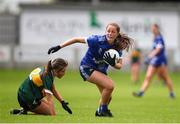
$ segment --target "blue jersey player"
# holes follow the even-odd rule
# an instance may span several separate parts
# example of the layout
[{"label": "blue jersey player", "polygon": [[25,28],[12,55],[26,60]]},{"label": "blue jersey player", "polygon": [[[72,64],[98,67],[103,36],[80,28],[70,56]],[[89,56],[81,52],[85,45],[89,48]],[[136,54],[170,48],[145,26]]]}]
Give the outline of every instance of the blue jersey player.
[{"label": "blue jersey player", "polygon": [[139,92],[133,92],[133,95],[139,97],[143,96],[144,93],[147,89],[152,79],[152,78],[157,71],[161,75],[161,77],[165,82],[166,83],[169,90],[170,94],[169,94],[171,98],[174,98],[175,96],[173,90],[173,85],[168,73],[167,66],[167,60],[165,52],[165,44],[162,36],[160,32],[159,27],[157,24],[153,24],[151,27],[151,30],[154,36],[153,47],[153,48],[149,55],[148,56],[147,63],[149,64],[148,67],[146,74],[145,79],[143,83]]},{"label": "blue jersey player", "polygon": [[108,110],[108,105],[111,100],[111,96],[114,88],[114,82],[107,75],[107,70],[109,65],[119,70],[122,66],[122,62],[121,58],[116,64],[115,61],[115,55],[112,59],[111,57],[108,53],[104,56],[105,51],[109,50],[110,49],[115,49],[120,52],[119,53],[121,57],[122,51],[122,50],[129,49],[131,42],[132,39],[124,35],[120,34],[120,28],[118,24],[114,23],[111,23],[107,25],[105,35],[93,35],[87,38],[79,37],[74,38],[64,42],[64,43],[57,46],[51,47],[48,52],[48,54],[53,53],[57,51],[62,48],[75,43],[87,43],[88,45],[88,49],[80,64],[80,68],[79,66],[81,76],[84,80],[96,85],[99,90],[101,95],[100,104],[100,105],[95,114],[95,115],[99,117],[100,116],[111,117],[113,116],[109,109]]}]

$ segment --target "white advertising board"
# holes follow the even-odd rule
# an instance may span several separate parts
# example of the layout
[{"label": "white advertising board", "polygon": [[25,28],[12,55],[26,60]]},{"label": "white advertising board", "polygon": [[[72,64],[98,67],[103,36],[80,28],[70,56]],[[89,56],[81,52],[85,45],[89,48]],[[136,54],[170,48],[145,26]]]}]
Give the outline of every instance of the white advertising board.
[{"label": "white advertising board", "polygon": [[104,34],[106,25],[110,22],[116,22],[121,26],[121,31],[129,35],[137,41],[139,46],[145,48],[151,48],[152,41],[153,37],[150,31],[150,25],[154,23],[158,23],[160,25],[162,33],[166,42],[167,48],[176,48],[178,43],[178,26],[179,28],[178,19],[178,14],[175,12],[150,11],[141,12],[139,11],[95,11],[97,12],[71,10],[67,11],[63,10],[37,10],[31,11],[23,11],[20,20],[20,43],[23,45],[33,44],[34,45],[48,45],[52,46],[70,38],[78,36],[88,36],[92,34]]},{"label": "white advertising board", "polygon": [[49,48],[50,48],[49,46],[45,46],[43,45],[39,46],[35,45],[19,45],[21,46],[16,46],[14,50],[14,56],[15,62],[19,62],[32,63],[37,62],[44,63],[48,63],[46,62],[52,59],[58,58],[62,58],[66,60],[71,64],[75,63],[75,66],[79,65],[80,59],[84,56],[85,52],[87,46],[85,45],[84,44],[81,48],[81,50],[77,50],[77,48],[69,47],[65,48],[67,49],[62,49],[57,52],[53,54],[48,55],[47,53]]},{"label": "white advertising board", "polygon": [[0,62],[9,62],[11,58],[9,57],[11,57],[11,53],[10,46],[6,45],[0,45]]}]

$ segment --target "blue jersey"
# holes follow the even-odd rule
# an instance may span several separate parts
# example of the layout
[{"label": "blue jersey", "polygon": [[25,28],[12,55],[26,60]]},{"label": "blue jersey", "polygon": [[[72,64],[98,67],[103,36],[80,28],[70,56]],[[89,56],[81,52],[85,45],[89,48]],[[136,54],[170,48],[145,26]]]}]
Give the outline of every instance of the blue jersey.
[{"label": "blue jersey", "polygon": [[[105,63],[103,59],[103,56],[105,52],[106,51],[113,48],[114,46],[109,44],[107,40],[106,35],[93,35],[87,38],[87,43],[89,47],[86,53],[81,62],[81,65],[86,65],[94,69],[103,73],[107,73],[108,66],[109,65]],[[122,51],[118,51],[120,56],[122,55]]]},{"label": "blue jersey", "polygon": [[161,66],[163,64],[167,65],[165,64],[167,64],[167,60],[165,52],[165,45],[164,40],[162,36],[163,35],[159,35],[155,37],[153,43],[153,50],[157,48],[157,47],[161,49],[160,52],[151,59],[150,64],[156,66]]}]

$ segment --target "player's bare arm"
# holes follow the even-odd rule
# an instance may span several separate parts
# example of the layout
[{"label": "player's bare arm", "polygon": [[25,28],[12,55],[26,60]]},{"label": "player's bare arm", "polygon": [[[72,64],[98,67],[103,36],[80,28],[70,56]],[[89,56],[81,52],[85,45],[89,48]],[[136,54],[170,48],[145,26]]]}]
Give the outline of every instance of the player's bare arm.
[{"label": "player's bare arm", "polygon": [[60,45],[61,48],[68,46],[75,43],[84,43],[85,45],[86,41],[85,43],[85,38],[83,37],[77,37],[73,38],[64,42],[61,44]]}]

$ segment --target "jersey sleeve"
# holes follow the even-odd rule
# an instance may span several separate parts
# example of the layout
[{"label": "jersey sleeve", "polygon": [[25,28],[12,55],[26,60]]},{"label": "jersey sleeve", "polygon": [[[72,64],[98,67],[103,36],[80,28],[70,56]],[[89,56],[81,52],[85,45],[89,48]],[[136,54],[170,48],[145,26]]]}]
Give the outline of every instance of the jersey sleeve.
[{"label": "jersey sleeve", "polygon": [[43,82],[41,78],[40,71],[41,73],[41,69],[39,68],[37,68],[31,72],[29,76],[30,80],[32,80],[33,83],[38,87],[39,87],[43,86]]},{"label": "jersey sleeve", "polygon": [[94,47],[96,44],[98,40],[98,37],[96,35],[92,35],[92,36],[86,38],[86,41],[89,47]]},{"label": "jersey sleeve", "polygon": [[163,42],[163,40],[159,38],[158,37],[156,44],[156,48],[163,48],[164,47]]}]

